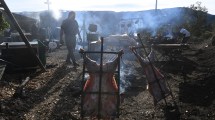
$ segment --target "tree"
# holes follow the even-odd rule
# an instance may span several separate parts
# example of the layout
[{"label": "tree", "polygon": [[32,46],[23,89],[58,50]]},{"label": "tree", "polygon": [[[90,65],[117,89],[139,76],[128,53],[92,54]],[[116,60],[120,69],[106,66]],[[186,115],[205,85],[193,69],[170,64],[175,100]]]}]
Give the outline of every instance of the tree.
[{"label": "tree", "polygon": [[10,26],[9,23],[5,21],[4,17],[2,12],[0,10],[0,32],[1,32],[7,28],[11,27]]},{"label": "tree", "polygon": [[207,17],[208,9],[204,6],[202,6],[202,3],[198,1],[197,0],[196,4],[191,4],[189,8],[191,9],[188,13],[188,14],[191,18],[190,25],[192,33],[197,36],[201,36],[204,31],[206,31],[207,27],[206,28],[207,24]]}]

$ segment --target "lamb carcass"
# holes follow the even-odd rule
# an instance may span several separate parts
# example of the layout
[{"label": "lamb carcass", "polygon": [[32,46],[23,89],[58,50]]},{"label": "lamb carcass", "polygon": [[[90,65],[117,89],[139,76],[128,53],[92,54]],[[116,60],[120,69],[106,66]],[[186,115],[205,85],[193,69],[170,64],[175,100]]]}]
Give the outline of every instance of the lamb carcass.
[{"label": "lamb carcass", "polygon": [[135,50],[131,47],[132,52],[134,53],[141,65],[144,70],[144,72],[146,76],[148,82],[148,86],[147,87],[151,95],[153,96],[154,100],[154,104],[156,105],[158,101],[165,98],[166,96],[170,94],[170,92],[166,85],[166,83],[164,79],[164,75],[151,63],[154,59],[154,51],[152,47],[149,56],[148,54],[148,58],[144,58],[139,55],[136,50]]},{"label": "lamb carcass", "polygon": [[[88,71],[89,75],[89,77],[86,82],[83,90],[84,94],[82,100],[83,98],[83,111],[85,116],[95,117],[99,114],[101,118],[110,118],[110,117],[115,115],[117,111],[117,102],[118,104],[117,98],[119,93],[118,92],[118,88],[114,75],[114,73],[118,65],[118,60],[121,55],[122,55],[122,51],[120,51],[120,55],[110,62],[108,62],[102,65],[102,72],[100,72],[100,65],[85,55],[83,56],[85,63],[84,63]],[[101,95],[100,108],[98,107],[99,105],[99,88],[100,74],[102,74],[101,77]]]}]

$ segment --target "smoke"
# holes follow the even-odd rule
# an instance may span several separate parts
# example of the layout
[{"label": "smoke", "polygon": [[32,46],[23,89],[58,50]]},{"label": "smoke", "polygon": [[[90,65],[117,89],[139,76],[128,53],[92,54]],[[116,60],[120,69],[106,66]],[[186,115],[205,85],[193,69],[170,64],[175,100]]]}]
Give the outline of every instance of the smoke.
[{"label": "smoke", "polygon": [[[118,30],[118,26],[115,25],[117,25],[120,18],[120,16],[116,16],[118,15],[114,12],[106,11],[93,12],[95,11],[88,11],[90,12],[86,12],[86,25],[92,24],[96,24],[98,27],[98,33],[101,34],[99,35],[105,37],[106,36],[117,33]],[[88,29],[88,26],[87,27]]]},{"label": "smoke", "polygon": [[131,80],[135,79],[131,76],[134,76],[132,74],[133,68],[125,68],[123,65],[120,69],[120,94],[125,92],[127,88],[129,88],[130,85],[131,87]]},{"label": "smoke", "polygon": [[[183,12],[182,8],[173,8],[171,9],[164,9],[156,11],[154,10],[143,11],[135,12],[122,12],[102,11],[94,11],[78,12],[77,15],[79,14],[79,18],[78,16],[77,19],[80,25],[83,25],[83,21],[85,21],[85,28],[87,29],[89,24],[96,24],[98,29],[97,33],[101,34],[99,35],[104,37],[115,34],[130,33],[137,33],[139,28],[140,29],[149,29],[152,35],[156,35],[157,31],[163,27],[169,25],[173,26],[180,25],[182,24],[183,20],[182,21]],[[127,28],[122,28],[122,22]],[[166,28],[164,29],[168,29],[170,28]]]},{"label": "smoke", "polygon": [[[77,20],[79,24],[82,37],[84,37],[84,34],[89,33],[88,28],[90,24],[94,24],[97,25],[97,33],[102,37],[106,37],[110,35],[122,34],[126,33],[128,34],[132,33],[133,34],[138,33],[144,30],[147,30],[150,34],[152,36],[156,35],[159,31],[164,30],[169,31],[173,31],[172,25],[173,26],[180,26],[184,21],[183,16],[184,12],[183,9],[185,8],[170,8],[172,9],[167,9],[157,10],[157,12],[154,11],[156,10],[141,11],[133,12],[123,12],[101,11],[76,11],[76,20]],[[60,27],[61,24],[64,19],[66,19],[69,11],[60,11],[58,7],[53,3],[52,2],[50,9],[50,11],[51,15],[46,12],[48,11],[45,11],[41,12],[39,17],[33,16],[37,19],[40,18],[40,23],[42,27],[52,26],[50,27],[54,29],[57,27]],[[124,23],[124,26],[127,26],[127,28],[122,28],[122,24],[120,23]],[[176,28],[175,31],[179,31]],[[33,13],[31,14],[35,14],[37,13]],[[29,16],[31,15],[26,15]]]},{"label": "smoke", "polygon": [[51,11],[53,18],[56,18],[54,19],[59,20],[61,16],[61,14],[60,10],[56,9],[55,9],[51,10]]},{"label": "smoke", "polygon": [[57,20],[60,20],[58,19],[62,16],[61,15],[60,9],[61,9],[59,5],[59,2],[57,1],[50,1],[52,2],[46,4],[48,4],[48,11],[49,9],[51,13],[53,18]]},{"label": "smoke", "polygon": [[184,12],[182,8],[172,8],[170,9],[165,9],[154,11],[156,10],[150,10],[142,12],[127,12],[121,13],[123,17],[124,20],[132,20],[133,25],[131,25],[135,28],[139,28],[134,32],[140,32],[137,30],[141,30],[146,29],[151,32],[152,37],[153,36],[156,35],[160,28],[161,29],[163,28],[169,31],[167,26],[169,25],[172,26],[177,26],[183,24],[183,16]]}]

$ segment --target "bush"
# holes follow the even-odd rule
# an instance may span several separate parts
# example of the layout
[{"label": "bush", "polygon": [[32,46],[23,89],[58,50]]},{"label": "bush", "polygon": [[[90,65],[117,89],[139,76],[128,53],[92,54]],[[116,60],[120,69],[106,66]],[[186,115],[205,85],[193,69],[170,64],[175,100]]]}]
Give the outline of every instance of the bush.
[{"label": "bush", "polygon": [[10,27],[9,23],[6,21],[5,20],[3,15],[1,11],[0,14],[0,31],[6,30],[5,29]]},{"label": "bush", "polygon": [[213,33],[209,31],[206,31],[206,32],[202,34],[202,38],[207,39],[211,38],[213,35]]},{"label": "bush", "polygon": [[212,46],[215,46],[215,36],[213,36],[211,40],[212,40]]}]

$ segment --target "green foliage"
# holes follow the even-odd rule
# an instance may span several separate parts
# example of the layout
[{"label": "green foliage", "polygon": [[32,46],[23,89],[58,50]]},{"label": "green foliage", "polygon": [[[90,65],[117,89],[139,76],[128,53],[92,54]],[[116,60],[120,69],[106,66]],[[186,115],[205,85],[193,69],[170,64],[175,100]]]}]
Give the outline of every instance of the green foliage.
[{"label": "green foliage", "polygon": [[192,35],[199,36],[201,36],[204,31],[206,31],[207,27],[207,13],[208,11],[206,7],[201,5],[203,4],[200,2],[196,2],[196,4],[191,4],[189,8],[190,8],[187,12],[187,17],[191,18],[189,20],[189,22],[187,22],[186,27],[190,28],[190,30],[192,33]]},{"label": "green foliage", "polygon": [[5,29],[10,27],[9,23],[6,21],[5,20],[3,15],[0,11],[0,32],[4,30],[5,30]]},{"label": "green foliage", "polygon": [[211,30],[214,37],[215,35],[215,22],[211,25],[211,29],[213,30]]},{"label": "green foliage", "polygon": [[208,39],[212,37],[210,36],[213,36],[213,33],[209,31],[205,31],[202,35],[202,36],[204,39]]},{"label": "green foliage", "polygon": [[200,11],[206,13],[208,12],[208,10],[205,6],[201,6],[202,3],[198,1],[197,0],[196,4],[192,4],[191,3],[190,8],[196,11]]}]

